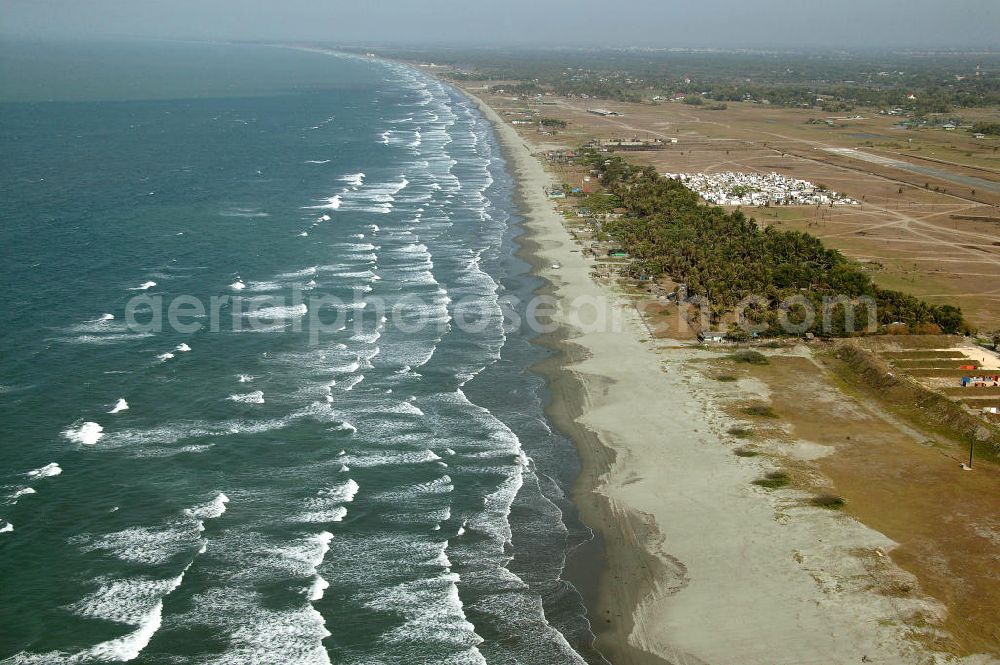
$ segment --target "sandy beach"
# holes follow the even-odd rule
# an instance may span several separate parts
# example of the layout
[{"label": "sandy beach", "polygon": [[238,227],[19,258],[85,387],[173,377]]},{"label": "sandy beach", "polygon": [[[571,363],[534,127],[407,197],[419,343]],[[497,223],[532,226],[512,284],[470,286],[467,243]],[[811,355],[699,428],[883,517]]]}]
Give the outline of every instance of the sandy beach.
[{"label": "sandy beach", "polygon": [[[560,353],[541,369],[548,375],[553,396],[548,415],[577,442],[584,468],[574,495],[586,523],[600,533],[605,567],[590,611],[598,648],[614,663],[697,665],[803,663],[920,663],[959,662],[928,650],[911,637],[907,619],[917,612],[932,616],[943,609],[927,597],[894,598],[878,592],[866,556],[881,557],[896,546],[893,541],[845,514],[808,505],[797,490],[766,491],[751,482],[774,467],[765,458],[738,458],[721,439],[735,421],[723,413],[723,403],[734,394],[753,396],[767,387],[740,382],[726,387],[707,385],[693,365],[713,354],[694,346],[651,337],[624,293],[591,279],[592,259],[585,257],[542,190],[552,182],[532,147],[489,107],[477,99],[482,112],[493,122],[511,169],[517,178],[527,233],[526,252],[560,306],[552,318],[561,328],[545,341]],[[578,302],[607,302],[615,325],[606,330],[580,330],[585,316],[569,305]],[[976,656],[961,662],[996,662]]]}]

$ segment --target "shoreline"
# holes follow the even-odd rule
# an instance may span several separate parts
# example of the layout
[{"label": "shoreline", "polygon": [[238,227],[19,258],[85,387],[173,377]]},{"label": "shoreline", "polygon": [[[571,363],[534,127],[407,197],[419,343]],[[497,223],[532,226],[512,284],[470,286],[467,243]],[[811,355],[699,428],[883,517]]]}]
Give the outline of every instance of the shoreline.
[{"label": "shoreline", "polygon": [[[633,613],[648,589],[656,585],[658,577],[667,574],[660,561],[641,542],[640,533],[651,539],[657,537],[653,521],[614,507],[607,497],[596,492],[602,476],[612,469],[618,454],[615,449],[602,443],[601,436],[579,421],[585,412],[589,395],[602,390],[599,377],[591,377],[590,382],[570,368],[590,358],[590,350],[570,339],[575,333],[566,322],[557,319],[558,330],[552,333],[540,333],[532,342],[553,351],[551,356],[529,369],[545,378],[551,397],[545,408],[546,415],[556,427],[573,441],[580,457],[581,470],[574,484],[571,497],[585,525],[594,531],[594,539],[567,554],[565,579],[577,587],[584,600],[598,653],[617,665],[674,665],[669,661],[629,644],[628,637],[634,629]],[[536,295],[558,297],[558,278],[541,255],[551,238],[542,231],[549,227],[545,214],[556,216],[547,200],[537,195],[549,180],[541,164],[531,153],[530,147],[481,99],[461,89],[491,124],[515,183],[515,205],[522,217],[524,233],[517,238],[517,255],[529,264],[532,273],[544,281]],[[621,537],[627,533],[638,534],[633,538]],[[599,570],[596,581],[591,576],[595,569]],[[637,569],[648,573],[635,576]]]},{"label": "shoreline", "polygon": [[[583,599],[595,641],[592,648],[612,663],[632,663],[636,665],[671,665],[665,660],[627,646],[627,637],[633,627],[632,610],[640,601],[644,588],[653,583],[652,577],[640,584],[627,572],[628,568],[653,570],[660,562],[638,543],[608,536],[615,520],[633,521],[631,529],[638,534],[649,528],[631,515],[616,512],[606,498],[592,491],[600,483],[600,477],[611,469],[616,459],[616,451],[602,443],[598,435],[578,421],[585,411],[586,396],[591,388],[569,368],[589,358],[587,349],[569,340],[570,332],[561,326],[556,332],[539,334],[532,342],[551,351],[552,355],[531,367],[531,371],[543,376],[550,393],[550,399],[545,407],[545,415],[556,428],[572,440],[580,458],[581,468],[572,488],[572,499],[585,526],[593,532],[592,540],[567,553],[563,579],[575,586]],[[536,255],[541,246],[526,231],[517,254],[532,266],[532,272],[537,276],[545,263]],[[552,296],[556,289],[547,279],[545,284],[536,291],[537,296]]]},{"label": "shoreline", "polygon": [[[585,331],[562,309],[552,315],[559,331],[535,339],[556,353],[533,368],[545,377],[552,395],[545,413],[575,444],[583,465],[571,496],[585,524],[601,536],[594,547],[568,555],[565,577],[581,576],[596,649],[613,663],[631,665],[765,665],[813,662],[960,662],[925,648],[907,621],[915,615],[940,616],[945,609],[927,597],[899,599],[878,592],[861,553],[891,552],[898,544],[848,515],[806,504],[808,495],[798,490],[771,492],[755,487],[752,481],[775,469],[774,460],[737,458],[724,434],[738,421],[725,411],[735,395],[731,389],[706,383],[701,369],[719,356],[702,348],[664,339],[652,339],[633,303],[613,285],[600,285],[590,276],[591,265],[542,190],[552,181],[528,141],[474,93],[455,87],[472,100],[492,126],[517,187],[516,203],[524,219],[520,253],[545,285],[539,291],[565,305],[578,297],[603,298],[622,322],[620,331]],[[767,385],[739,383],[736,395],[767,394]],[[598,560],[602,570],[594,590],[592,569]],[[965,663],[995,662],[971,656]]]}]

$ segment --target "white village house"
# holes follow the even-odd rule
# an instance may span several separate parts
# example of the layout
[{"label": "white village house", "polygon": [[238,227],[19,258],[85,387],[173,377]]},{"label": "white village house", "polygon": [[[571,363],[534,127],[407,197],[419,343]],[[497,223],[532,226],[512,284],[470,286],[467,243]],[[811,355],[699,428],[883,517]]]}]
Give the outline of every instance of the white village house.
[{"label": "white village house", "polygon": [[776,205],[859,205],[858,201],[812,183],[775,173],[720,172],[691,174],[665,173],[665,177],[678,180],[697,193],[708,202],[718,205],[742,205],[753,206]]}]

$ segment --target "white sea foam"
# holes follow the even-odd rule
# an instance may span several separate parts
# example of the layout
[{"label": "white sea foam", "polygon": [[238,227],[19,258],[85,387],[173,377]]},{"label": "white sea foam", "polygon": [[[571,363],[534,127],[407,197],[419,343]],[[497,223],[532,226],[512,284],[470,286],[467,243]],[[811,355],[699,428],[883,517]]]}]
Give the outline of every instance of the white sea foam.
[{"label": "white sea foam", "polygon": [[[162,624],[163,599],[180,586],[187,568],[181,574],[171,579],[155,580],[144,578],[132,578],[117,580],[102,580],[99,590],[67,608],[80,616],[133,626],[135,630],[120,637],[103,642],[75,654],[51,653],[24,662],[49,662],[88,663],[98,661],[111,661],[126,662],[138,658]],[[49,660],[50,656],[56,657],[55,661]]]},{"label": "white sea foam", "polygon": [[362,365],[359,358],[355,357],[355,359],[346,365],[339,366],[331,368],[334,373],[341,374],[351,374],[358,371]]},{"label": "white sea foam", "polygon": [[239,279],[230,285],[230,289],[237,291],[241,291],[246,288],[246,284],[242,280]]},{"label": "white sea foam", "polygon": [[[475,627],[466,619],[457,588],[459,577],[457,573],[445,571],[433,578],[423,578],[403,583],[381,591],[365,603],[369,608],[380,612],[391,611],[404,617],[403,624],[384,633],[382,639],[393,647],[393,652],[399,657],[405,652],[412,652],[412,657],[416,657],[427,644],[445,644],[451,648],[465,648],[461,660],[455,662],[473,663],[485,665],[486,660],[475,647],[484,641],[475,631]],[[442,564],[448,560],[442,546],[440,559]]]},{"label": "white sea foam", "polygon": [[185,352],[189,352],[191,351],[191,347],[187,344],[186,343],[182,343],[175,347],[175,351],[184,353]]},{"label": "white sea foam", "polygon": [[326,498],[339,503],[351,503],[359,490],[359,486],[353,479],[349,479],[341,484],[324,490],[320,490],[319,496]]},{"label": "white sea foam", "polygon": [[251,375],[243,374],[238,375],[238,382],[243,383],[252,382],[256,377]]},{"label": "white sea foam", "polygon": [[308,164],[321,165],[325,164],[330,163],[331,160],[306,160],[304,163]]},{"label": "white sea foam", "polygon": [[290,306],[282,306],[264,307],[253,309],[243,314],[246,317],[253,317],[259,320],[282,321],[290,319],[304,317],[308,312],[308,307],[304,304]]},{"label": "white sea foam", "polygon": [[351,340],[370,344],[377,342],[381,338],[382,332],[377,330],[370,332],[363,332],[352,335]]},{"label": "white sea foam", "polygon": [[249,404],[264,404],[265,402],[263,391],[254,391],[254,392],[243,394],[234,394],[229,396],[228,399],[235,402]]},{"label": "white sea foam", "polygon": [[364,380],[364,375],[354,375],[344,380],[343,387],[343,391],[352,391],[354,388],[356,386]]},{"label": "white sea foam", "polygon": [[199,520],[212,519],[216,518],[225,513],[229,499],[225,494],[221,492],[209,502],[185,510],[186,514]]},{"label": "white sea foam", "polygon": [[85,422],[75,429],[71,428],[64,431],[63,435],[73,442],[85,445],[95,445],[103,435],[103,428],[100,424],[93,422]]},{"label": "white sea foam", "polygon": [[105,313],[101,315],[101,316],[97,321],[105,322],[106,321],[110,321],[115,319],[114,315],[110,313]]},{"label": "white sea foam", "polygon": [[315,602],[322,599],[325,591],[330,585],[322,576],[317,575],[309,590],[308,595],[310,602]]},{"label": "white sea foam", "polygon": [[158,285],[155,281],[147,281],[129,290],[148,290]]},{"label": "white sea foam", "polygon": [[237,419],[220,422],[190,422],[168,423],[161,426],[147,429],[127,429],[112,433],[106,442],[109,447],[117,448],[127,446],[167,446],[187,439],[245,434],[255,434],[285,428],[301,420],[310,418],[322,423],[337,422],[341,420],[324,404],[317,403],[295,411],[279,418],[256,420]]},{"label": "white sea foam", "polygon": [[166,362],[166,361],[174,358],[175,356],[173,353],[167,352],[157,356],[157,359],[161,362]]},{"label": "white sea foam", "polygon": [[234,207],[222,211],[220,215],[224,217],[241,218],[265,218],[269,217],[269,214],[258,209],[254,208],[244,208]]},{"label": "white sea foam", "polygon": [[417,464],[435,461],[441,458],[429,449],[422,451],[395,451],[373,452],[355,455],[350,455],[347,459],[351,467],[364,468],[383,466],[393,466],[405,464]]},{"label": "white sea foam", "polygon": [[59,341],[72,344],[96,345],[101,346],[117,344],[143,338],[152,337],[154,333],[123,333],[119,334],[81,335],[75,337],[57,338]]},{"label": "white sea foam", "polygon": [[247,288],[252,291],[257,292],[267,292],[278,291],[284,289],[286,285],[273,281],[251,281]]},{"label": "white sea foam", "polygon": [[335,195],[321,200],[322,202],[313,206],[304,206],[303,209],[318,210],[338,210],[341,206],[343,201],[341,195]]},{"label": "white sea foam", "polygon": [[21,489],[14,492],[9,498],[12,502],[16,504],[19,498],[23,496],[28,495],[36,494],[38,492],[36,490],[30,487],[26,487]]},{"label": "white sea foam", "polygon": [[45,478],[57,476],[62,473],[62,469],[58,463],[54,462],[28,472],[24,474],[31,478]]},{"label": "white sea foam", "polygon": [[316,499],[306,503],[306,511],[293,519],[298,522],[310,524],[328,524],[342,521],[347,513],[347,509],[342,506],[329,505],[333,502]]},{"label": "white sea foam", "polygon": [[77,545],[84,551],[105,551],[126,562],[149,565],[158,565],[166,563],[183,552],[193,552],[200,546],[202,541],[198,524],[192,524],[189,519],[181,523],[155,527],[134,527],[98,536],[83,536],[71,538],[70,542]]},{"label": "white sea foam", "polygon": [[345,251],[356,252],[373,251],[379,249],[376,245],[369,243],[344,243],[342,246]]},{"label": "white sea foam", "polygon": [[216,635],[226,640],[226,651],[202,662],[208,665],[243,665],[253,663],[294,663],[304,665],[330,665],[330,659],[322,640],[330,636],[322,617],[309,603],[304,602],[302,607],[274,608],[267,603],[261,593],[232,584],[224,587],[205,590],[193,599],[191,612],[173,619],[192,627],[209,626]]},{"label": "white sea foam", "polygon": [[318,270],[318,266],[311,266],[295,271],[283,273],[276,276],[276,279],[285,281],[308,277],[316,275]]},{"label": "white sea foam", "polygon": [[5,520],[0,519],[0,534],[12,532],[14,529],[13,525],[9,522],[3,521]]},{"label": "white sea foam", "polygon": [[410,402],[403,402],[390,409],[391,412],[420,416],[425,415],[424,412]]},{"label": "white sea foam", "polygon": [[[345,421],[332,428],[335,431],[346,431],[352,434],[356,433],[357,429],[354,425],[349,422]],[[341,452],[341,456],[345,453]]]},{"label": "white sea foam", "polygon": [[129,406],[125,398],[119,398],[116,402],[112,409],[107,413],[111,414],[116,414],[129,409]]},{"label": "white sea foam", "polygon": [[346,175],[341,177],[340,180],[355,188],[359,188],[363,185],[366,174],[364,173],[357,173]]}]

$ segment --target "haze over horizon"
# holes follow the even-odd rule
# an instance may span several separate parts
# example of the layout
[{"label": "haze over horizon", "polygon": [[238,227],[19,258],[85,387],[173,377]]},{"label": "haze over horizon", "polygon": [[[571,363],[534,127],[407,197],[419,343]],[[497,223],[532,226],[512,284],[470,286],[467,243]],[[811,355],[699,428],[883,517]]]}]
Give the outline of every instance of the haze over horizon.
[{"label": "haze over horizon", "polygon": [[398,43],[414,45],[557,46],[756,48],[991,48],[999,46],[1000,4],[992,0],[955,0],[945,3],[922,0],[844,0],[835,4],[803,3],[786,0],[624,0],[612,5],[594,0],[508,0],[502,3],[474,3],[451,0],[381,0],[376,4],[287,0],[281,4],[256,0],[174,0],[168,3],[150,0],[0,0],[0,38],[136,38],[321,41],[347,43]]}]

